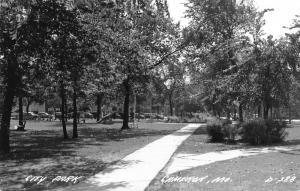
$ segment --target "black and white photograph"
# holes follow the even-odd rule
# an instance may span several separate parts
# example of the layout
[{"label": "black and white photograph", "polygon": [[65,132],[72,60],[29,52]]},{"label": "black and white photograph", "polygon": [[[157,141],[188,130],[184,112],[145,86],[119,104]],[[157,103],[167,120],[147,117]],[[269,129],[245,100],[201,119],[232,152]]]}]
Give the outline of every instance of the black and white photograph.
[{"label": "black and white photograph", "polygon": [[0,0],[0,191],[300,191],[300,0]]}]

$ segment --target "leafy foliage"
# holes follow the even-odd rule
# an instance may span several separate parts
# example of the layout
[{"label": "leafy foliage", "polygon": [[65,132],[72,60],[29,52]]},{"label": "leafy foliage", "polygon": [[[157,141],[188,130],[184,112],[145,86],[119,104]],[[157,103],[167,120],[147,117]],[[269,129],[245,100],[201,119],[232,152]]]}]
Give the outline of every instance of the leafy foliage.
[{"label": "leafy foliage", "polygon": [[284,121],[264,120],[257,120],[253,121],[249,121],[242,125],[242,131],[240,132],[242,139],[248,143],[255,145],[265,144],[269,144],[278,143],[283,141],[287,134],[285,130],[287,126],[285,122]]},{"label": "leafy foliage", "polygon": [[219,121],[209,122],[207,125],[207,131],[209,138],[211,142],[223,142],[225,137],[223,131],[223,124],[222,122],[218,120]]},{"label": "leafy foliage", "polygon": [[226,120],[224,120],[213,117],[214,118],[210,118],[207,122],[207,131],[209,138],[211,142],[223,142],[225,138],[225,134],[224,129],[225,126],[231,123],[230,121]]},{"label": "leafy foliage", "polygon": [[209,118],[209,119],[207,123],[207,131],[209,138],[211,142],[222,142],[226,141],[228,143],[233,143],[235,142],[235,138],[238,132],[238,126],[233,124],[232,123],[230,120],[226,119],[221,119],[213,117],[214,118]]}]

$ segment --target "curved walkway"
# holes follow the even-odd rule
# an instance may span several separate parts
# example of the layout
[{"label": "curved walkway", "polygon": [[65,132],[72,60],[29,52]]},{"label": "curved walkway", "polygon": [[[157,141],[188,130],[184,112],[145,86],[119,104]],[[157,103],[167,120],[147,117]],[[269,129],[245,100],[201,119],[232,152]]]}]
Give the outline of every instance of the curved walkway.
[{"label": "curved walkway", "polygon": [[182,143],[185,140],[191,135],[192,135],[195,130],[204,125],[205,124],[190,124],[175,132],[151,143],[129,155],[115,164],[110,166],[104,170],[94,176],[90,178],[86,181],[70,187],[59,189],[56,191],[65,190],[71,190],[102,191],[143,191],[155,177],[165,166],[173,154],[176,150]]},{"label": "curved walkway", "polygon": [[194,168],[201,166],[210,164],[215,162],[229,160],[234,158],[251,156],[276,152],[285,151],[291,151],[300,149],[300,148],[299,144],[298,146],[288,146],[266,147],[262,148],[242,149],[230,150],[217,152],[213,152],[198,154],[190,154],[180,153],[172,157],[172,160],[165,171],[165,172],[167,176],[174,173]]}]

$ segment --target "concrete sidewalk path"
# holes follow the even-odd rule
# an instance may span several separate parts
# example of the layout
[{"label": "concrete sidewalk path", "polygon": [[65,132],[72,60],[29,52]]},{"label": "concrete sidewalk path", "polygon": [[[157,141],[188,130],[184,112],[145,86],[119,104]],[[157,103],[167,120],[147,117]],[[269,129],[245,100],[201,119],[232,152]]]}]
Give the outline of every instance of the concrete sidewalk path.
[{"label": "concrete sidewalk path", "polygon": [[86,181],[70,187],[59,189],[56,190],[66,190],[101,191],[143,191],[156,176],[159,172],[167,163],[173,154],[176,150],[182,143],[185,140],[197,129],[205,124],[190,124],[173,133],[157,140],[151,143],[129,155],[124,158],[114,165],[112,165],[107,168],[94,176],[90,178]]},{"label": "concrete sidewalk path", "polygon": [[213,163],[220,161],[223,161],[241,157],[255,156],[255,155],[271,153],[276,152],[286,152],[300,149],[300,148],[299,144],[298,146],[284,146],[266,147],[262,147],[247,149],[228,150],[224,151],[204,153],[200,154],[194,154],[180,153],[172,157],[172,160],[166,169],[164,170],[167,176],[170,176],[171,174],[190,169]]}]

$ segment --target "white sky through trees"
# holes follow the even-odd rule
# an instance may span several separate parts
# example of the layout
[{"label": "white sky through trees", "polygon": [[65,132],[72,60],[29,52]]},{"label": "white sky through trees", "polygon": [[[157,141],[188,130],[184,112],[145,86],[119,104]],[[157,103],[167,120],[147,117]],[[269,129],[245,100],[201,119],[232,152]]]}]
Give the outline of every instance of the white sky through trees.
[{"label": "white sky through trees", "polygon": [[[273,8],[275,11],[269,12],[265,16],[266,24],[264,28],[266,35],[273,35],[276,39],[290,31],[282,27],[284,26],[290,27],[293,22],[293,19],[295,19],[295,15],[300,15],[300,0],[254,0],[255,5],[257,6],[260,11],[266,8]],[[182,26],[188,26],[188,20],[184,17],[184,13],[186,9],[183,4],[188,0],[168,0],[169,5],[170,13],[176,22],[180,21]]]}]

